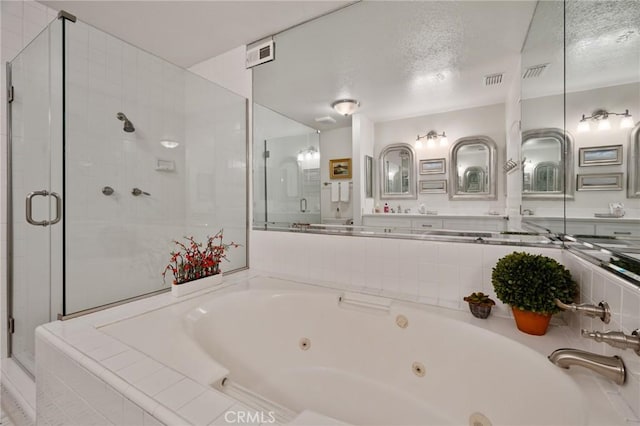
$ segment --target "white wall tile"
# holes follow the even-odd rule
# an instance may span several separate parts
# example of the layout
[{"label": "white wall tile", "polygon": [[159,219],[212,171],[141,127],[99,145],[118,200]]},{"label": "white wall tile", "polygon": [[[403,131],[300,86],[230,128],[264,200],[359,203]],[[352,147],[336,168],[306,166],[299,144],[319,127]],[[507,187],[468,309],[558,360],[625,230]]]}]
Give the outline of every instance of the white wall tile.
[{"label": "white wall tile", "polygon": [[623,290],[621,316],[621,324],[623,329],[626,333],[630,333],[634,330],[640,328],[640,296],[638,296],[638,291],[634,291],[625,288]]},{"label": "white wall tile", "polygon": [[592,300],[596,301],[600,301],[605,300],[605,280],[604,276],[600,273],[594,271],[592,277],[592,283],[591,288]]},{"label": "white wall tile", "polygon": [[124,420],[124,398],[121,393],[120,393],[108,385],[105,385],[105,391],[104,393],[98,409],[108,420],[114,424],[122,424]]},{"label": "white wall tile", "polygon": [[123,425],[132,425],[130,426],[138,425],[142,425],[144,420],[143,421],[144,412],[141,408],[126,398],[123,398]]},{"label": "white wall tile", "polygon": [[611,281],[607,279],[605,282],[604,294],[605,292],[604,300],[606,300],[611,310],[611,320],[617,324],[621,324],[622,300],[622,288],[616,284]]}]

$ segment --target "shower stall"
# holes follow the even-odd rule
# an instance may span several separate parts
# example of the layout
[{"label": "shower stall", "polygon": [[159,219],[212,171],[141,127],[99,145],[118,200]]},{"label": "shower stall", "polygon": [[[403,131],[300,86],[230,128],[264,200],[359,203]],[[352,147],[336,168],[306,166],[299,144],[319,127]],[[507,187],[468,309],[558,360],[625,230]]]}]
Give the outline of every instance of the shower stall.
[{"label": "shower stall", "polygon": [[258,104],[253,105],[254,138],[255,142],[253,150],[254,161],[253,186],[254,199],[253,226],[259,229],[275,227],[287,227],[295,223],[321,223],[321,201],[320,136],[318,131],[281,115]]},{"label": "shower stall", "polygon": [[247,267],[247,99],[86,24],[63,12],[7,65],[8,109],[8,172],[7,197],[9,355],[33,375],[34,369],[34,330],[38,325],[170,288],[171,280],[164,281],[161,275],[176,241],[190,235],[200,241],[224,228],[224,242],[236,242],[243,246],[230,252],[222,269],[227,272]]}]

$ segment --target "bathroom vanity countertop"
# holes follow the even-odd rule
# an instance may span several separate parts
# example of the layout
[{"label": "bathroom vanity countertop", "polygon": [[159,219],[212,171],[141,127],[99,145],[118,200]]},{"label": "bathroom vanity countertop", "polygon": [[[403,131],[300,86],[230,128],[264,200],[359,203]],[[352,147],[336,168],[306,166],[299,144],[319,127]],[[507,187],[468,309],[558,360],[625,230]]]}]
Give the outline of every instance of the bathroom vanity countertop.
[{"label": "bathroom vanity countertop", "polygon": [[[170,425],[197,424],[210,424],[229,410],[239,410],[246,409],[240,402],[208,386],[203,385],[192,378],[181,376],[193,386],[202,386],[198,399],[210,401],[207,410],[198,409],[197,404],[187,404],[175,411],[168,408],[164,402],[149,394],[135,382],[129,382],[105,360],[106,355],[122,351],[157,364],[155,360],[101,331],[100,327],[172,305],[185,302],[205,294],[227,289],[233,291],[232,287],[245,288],[250,285],[247,281],[250,277],[263,276],[285,279],[281,285],[298,285],[300,290],[310,288],[317,291],[319,283],[291,281],[291,277],[280,277],[272,273],[262,273],[254,269],[239,272],[225,276],[225,281],[220,287],[200,291],[177,299],[169,293],[164,293],[65,321],[55,321],[39,327],[37,333],[84,368],[88,370],[164,424]],[[392,303],[406,304],[422,309],[496,333],[529,347],[545,357],[555,349],[567,347],[589,350],[588,343],[579,338],[565,325],[552,325],[545,336],[532,336],[519,332],[511,318],[492,316],[485,320],[475,318],[467,311],[450,309],[408,301],[396,300],[393,294],[385,295],[392,298]],[[614,385],[600,379],[592,372],[578,368],[572,368],[566,372],[575,380],[587,399],[584,409],[588,411],[589,425],[625,425],[624,412],[619,411],[621,398]],[[168,367],[164,366],[154,374],[159,378],[164,374],[181,375]],[[171,351],[181,351],[175,341]],[[326,289],[333,292],[345,290]],[[289,424],[297,424],[295,419]]]},{"label": "bathroom vanity countertop", "polygon": [[377,217],[382,217],[387,218],[391,217],[424,219],[425,218],[440,218],[471,219],[508,219],[508,216],[504,215],[496,215],[484,214],[480,215],[458,214],[447,213],[445,214],[430,214],[408,213],[374,213],[372,214],[363,214],[362,217],[364,218]]},{"label": "bathroom vanity countertop", "polygon": [[[570,221],[581,222],[601,222],[624,223],[633,223],[631,224],[640,223],[640,218],[624,217],[617,218],[615,217],[598,217],[591,215],[593,216],[570,216],[566,219]],[[564,220],[564,217],[560,216],[546,216],[526,215],[521,218],[525,221],[530,220]]]}]

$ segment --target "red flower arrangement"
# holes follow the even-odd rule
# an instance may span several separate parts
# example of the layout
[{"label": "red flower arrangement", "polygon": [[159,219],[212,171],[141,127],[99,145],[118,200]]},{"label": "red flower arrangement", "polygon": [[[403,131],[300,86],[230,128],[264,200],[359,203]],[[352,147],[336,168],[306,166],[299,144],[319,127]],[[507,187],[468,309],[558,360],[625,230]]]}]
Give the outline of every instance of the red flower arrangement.
[{"label": "red flower arrangement", "polygon": [[208,236],[206,244],[197,243],[193,237],[183,237],[189,242],[185,244],[178,241],[173,242],[179,247],[178,251],[171,252],[170,262],[165,268],[162,274],[164,281],[168,272],[172,272],[174,277],[173,284],[177,285],[209,276],[220,274],[220,263],[222,259],[227,260],[226,255],[226,251],[231,247],[235,248],[241,246],[233,242],[226,244],[223,243],[223,230],[221,229],[214,237]]}]

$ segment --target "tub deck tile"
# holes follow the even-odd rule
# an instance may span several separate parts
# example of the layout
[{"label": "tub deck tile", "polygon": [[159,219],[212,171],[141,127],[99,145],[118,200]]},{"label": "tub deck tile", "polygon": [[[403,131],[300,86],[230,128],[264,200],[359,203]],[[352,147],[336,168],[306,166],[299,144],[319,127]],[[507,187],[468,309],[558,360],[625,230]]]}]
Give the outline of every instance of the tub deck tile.
[{"label": "tub deck tile", "polygon": [[180,415],[195,425],[208,425],[237,402],[218,392],[208,390],[197,398],[188,403],[178,410],[178,414]]},{"label": "tub deck tile", "polygon": [[192,401],[205,392],[208,389],[196,382],[188,378],[184,378],[184,379],[164,390],[155,396],[155,399],[168,408],[176,411],[183,406]]}]

